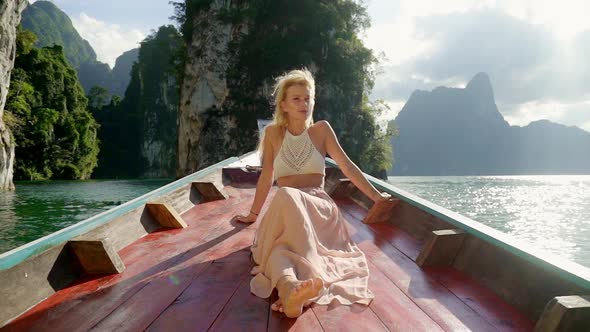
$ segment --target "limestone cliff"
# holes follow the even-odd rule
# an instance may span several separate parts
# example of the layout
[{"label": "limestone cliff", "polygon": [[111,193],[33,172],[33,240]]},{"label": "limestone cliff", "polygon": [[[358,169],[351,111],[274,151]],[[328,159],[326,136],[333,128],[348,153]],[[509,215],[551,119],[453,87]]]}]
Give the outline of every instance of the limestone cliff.
[{"label": "limestone cliff", "polygon": [[27,0],[2,0],[0,3],[0,191],[10,190],[14,190],[13,177],[13,169],[15,144],[12,140],[10,132],[3,120],[5,102],[7,97],[10,80],[10,73],[13,67],[16,51],[15,41],[16,39],[16,28],[19,23],[21,17],[21,13],[27,4]]},{"label": "limestone cliff", "polygon": [[579,128],[566,126],[544,120],[533,122],[524,127],[512,126],[506,122],[495,103],[493,89],[488,76],[479,72],[464,89],[439,87],[430,92],[417,90],[411,96],[395,120],[401,134],[393,141],[397,162],[390,174],[395,175],[443,176],[454,175],[481,175],[588,174],[590,170],[590,133]]},{"label": "limestone cliff", "polygon": [[232,25],[221,20],[217,14],[221,10],[236,6],[236,1],[214,0],[210,5],[209,10],[199,11],[191,20],[193,29],[192,40],[187,44],[183,83],[181,87],[180,98],[176,173],[178,178],[196,171],[205,165],[210,164],[219,158],[207,155],[220,150],[212,148],[214,142],[204,143],[205,138],[204,129],[214,129],[217,133],[216,137],[223,140],[229,128],[235,127],[235,122],[230,119],[219,120],[215,115],[222,107],[229,92],[226,77],[226,72],[229,66],[228,44],[236,39],[245,29],[245,25]]}]

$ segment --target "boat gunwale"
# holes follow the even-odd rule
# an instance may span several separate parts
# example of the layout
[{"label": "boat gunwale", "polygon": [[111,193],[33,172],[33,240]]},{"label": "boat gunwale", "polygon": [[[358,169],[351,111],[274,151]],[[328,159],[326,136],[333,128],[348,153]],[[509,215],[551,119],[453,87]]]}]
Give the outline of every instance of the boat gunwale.
[{"label": "boat gunwale", "polygon": [[[405,191],[389,183],[365,173],[363,173],[367,179],[371,183],[379,190],[387,192],[407,203],[437,218],[461,229],[473,236],[505,250],[533,264],[550,270],[557,273],[561,277],[585,289],[590,290],[590,269],[584,266],[541,249],[535,248],[531,245],[512,236],[485,225],[479,222],[443,207]],[[326,163],[331,167],[339,168],[335,161],[326,156]]]},{"label": "boat gunwale", "polygon": [[253,153],[248,153],[238,157],[231,157],[194,173],[188,175],[136,198],[67,227],[30,242],[1,254],[0,255],[0,271],[9,269],[21,263],[34,256],[92,230],[109,222],[115,218],[134,210],[151,201],[186,185],[199,178],[209,175],[218,169],[228,165],[248,156]]}]

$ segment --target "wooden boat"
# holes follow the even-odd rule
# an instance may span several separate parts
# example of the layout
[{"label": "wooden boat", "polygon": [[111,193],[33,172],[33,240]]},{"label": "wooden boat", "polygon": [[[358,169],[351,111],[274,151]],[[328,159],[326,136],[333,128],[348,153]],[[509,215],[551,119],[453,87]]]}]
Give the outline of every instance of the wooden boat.
[{"label": "wooden boat", "polygon": [[379,190],[390,192],[396,199],[375,206],[347,180],[331,160],[327,160],[326,190],[335,200],[346,217],[351,235],[367,256],[371,273],[370,286],[376,296],[370,306],[312,306],[295,320],[270,310],[271,299],[260,299],[249,293],[250,249],[257,224],[244,225],[229,221],[234,215],[247,211],[253,198],[257,176],[257,154],[251,153],[238,158],[233,157],[77,224],[0,255],[0,326],[2,331],[84,331],[88,330],[163,331],[278,331],[287,330],[310,331],[455,331],[462,330],[485,331],[590,331],[590,270],[574,263],[534,250],[507,235],[429,202],[372,177],[366,176]]}]

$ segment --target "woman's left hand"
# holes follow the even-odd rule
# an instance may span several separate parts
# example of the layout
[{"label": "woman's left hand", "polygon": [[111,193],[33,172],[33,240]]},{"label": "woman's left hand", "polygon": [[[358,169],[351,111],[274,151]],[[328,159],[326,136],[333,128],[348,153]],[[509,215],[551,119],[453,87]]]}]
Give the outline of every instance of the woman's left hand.
[{"label": "woman's left hand", "polygon": [[232,220],[234,220],[243,223],[252,223],[256,221],[257,219],[257,215],[256,215],[251,212],[247,215],[238,215],[233,217]]},{"label": "woman's left hand", "polygon": [[385,192],[377,192],[372,199],[374,202],[375,203],[385,202],[386,201],[391,200],[392,196],[389,193]]}]

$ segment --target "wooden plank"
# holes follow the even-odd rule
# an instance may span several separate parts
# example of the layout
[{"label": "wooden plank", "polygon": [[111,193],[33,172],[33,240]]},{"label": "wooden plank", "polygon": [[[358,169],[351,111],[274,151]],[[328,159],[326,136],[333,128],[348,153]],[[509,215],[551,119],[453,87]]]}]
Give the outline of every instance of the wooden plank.
[{"label": "wooden plank", "polygon": [[270,309],[269,304],[267,299],[262,299],[250,293],[250,278],[244,278],[240,284],[237,290],[209,330],[210,331],[263,331],[267,329],[268,312]]},{"label": "wooden plank", "polygon": [[222,171],[223,177],[228,179],[233,186],[256,185],[260,174],[261,170],[256,168],[238,167],[224,167]]},{"label": "wooden plank", "polygon": [[436,230],[431,232],[431,235],[424,245],[420,254],[416,260],[416,263],[420,266],[451,266],[455,258],[462,247],[465,238],[467,234],[463,231],[458,229],[452,229],[448,230]]},{"label": "wooden plank", "polygon": [[334,199],[340,198],[344,198],[349,197],[356,188],[349,179],[345,178],[340,179],[336,179],[333,184],[331,188],[329,188],[328,194]]},{"label": "wooden plank", "polygon": [[355,203],[340,199],[339,204],[348,221],[353,239],[377,268],[385,275],[405,294],[415,303],[444,330],[458,331],[465,330],[488,331],[495,331],[494,327],[476,312],[439,283],[425,274],[415,263],[392,246],[384,239],[371,232],[362,221],[347,213],[348,208],[354,208]]},{"label": "wooden plank", "polygon": [[228,201],[217,201],[198,205],[183,215],[190,227],[183,229],[176,229],[152,233],[119,252],[127,267],[124,273],[91,280],[54,295],[31,310],[10,324],[15,330],[28,330],[41,327],[65,330],[88,329],[141,289],[149,279],[171,266],[196,244],[219,241],[224,240],[223,234],[234,227],[227,222],[240,206],[251,202],[253,192],[243,192],[229,205],[234,207],[228,209]]},{"label": "wooden plank", "polygon": [[[241,249],[251,243],[253,236],[246,234],[240,242],[237,252],[235,243],[222,242],[215,246],[166,271],[159,277],[153,280],[123,304],[118,307],[92,329],[99,331],[111,331],[117,329],[128,330],[144,330],[149,326],[192,284],[195,277],[199,279],[205,268],[209,270],[213,264],[214,269],[220,265],[224,265],[223,257],[221,263],[214,262],[215,258],[224,256],[230,263],[231,267],[240,271],[243,276],[248,276],[249,266],[249,252]],[[234,289],[226,296],[229,298],[239,283],[239,278],[233,280]],[[211,301],[202,301],[209,298],[204,296],[201,300],[205,306]],[[235,242],[236,238],[228,238],[228,242]],[[218,296],[218,294],[210,293],[209,296]],[[204,318],[201,316],[195,316],[200,320]],[[219,311],[213,316],[212,322]],[[244,234],[250,233],[244,230]],[[175,326],[174,331],[179,330]]]},{"label": "wooden plank", "polygon": [[69,241],[69,245],[83,269],[85,273],[96,274],[121,273],[125,269],[125,265],[118,254],[106,240],[102,239],[96,240],[73,240]]},{"label": "wooden plank", "polygon": [[435,322],[426,314],[405,294],[390,280],[369,260],[369,268],[370,272],[369,287],[374,293],[375,297],[370,306],[370,307],[388,329],[392,331],[443,331],[439,325]]},{"label": "wooden plank", "polygon": [[[214,260],[249,247],[253,241],[254,235],[253,228],[247,229],[248,225],[244,224],[231,225],[228,223],[219,229],[226,232],[203,242],[198,246],[185,253],[181,259],[175,262],[173,266],[152,280],[144,287],[110,313],[92,329],[99,331],[111,331],[115,329],[130,330],[144,330],[189,286],[193,278],[201,272],[206,264]],[[246,266],[242,273],[247,276],[249,270]],[[248,259],[250,253],[243,253]]]},{"label": "wooden plank", "polygon": [[[284,331],[297,332],[303,332],[324,331],[321,326],[316,316],[311,308],[305,308],[302,315],[296,318],[289,318],[284,313],[271,310],[269,310],[268,323],[268,332],[280,332]],[[278,295],[276,291],[271,294],[269,305],[278,300]]]},{"label": "wooden plank", "polygon": [[250,261],[249,251],[242,250],[228,256],[212,262],[207,269],[197,276],[175,301],[161,313],[153,323],[149,326],[148,331],[206,331],[213,323],[215,319],[237,289],[243,279],[250,277],[249,273]]},{"label": "wooden plank", "polygon": [[388,223],[379,223],[377,224],[373,224],[367,225],[370,230],[384,238],[392,245],[401,252],[407,256],[411,259],[415,261],[419,255],[422,247],[422,244],[412,237],[407,233],[400,229]]},{"label": "wooden plank", "polygon": [[337,301],[333,301],[330,305],[312,305],[312,309],[319,321],[323,329],[328,332],[333,331],[349,331],[353,332],[360,331],[389,331],[386,327],[372,310],[368,306],[359,304],[345,305],[340,305]]},{"label": "wooden plank", "polygon": [[372,205],[363,221],[366,224],[379,223],[384,222],[388,222],[391,218],[393,210],[401,201],[397,198],[393,198],[389,200],[377,203]]},{"label": "wooden plank", "polygon": [[555,296],[578,294],[586,294],[590,288],[582,289],[573,283],[558,276],[559,271],[531,264],[507,251],[499,247],[473,236],[465,238],[462,249],[454,260],[453,266],[495,293],[533,320],[538,320],[548,302]]},{"label": "wooden plank", "polygon": [[451,267],[428,267],[423,269],[429,276],[437,280],[448,289],[492,324],[499,330],[506,331],[529,331],[533,329],[534,322],[522,313],[499,297],[489,289],[480,285],[463,273]]},{"label": "wooden plank", "polygon": [[182,218],[169,204],[165,203],[151,202],[146,204],[146,208],[150,214],[162,227],[173,228],[186,228],[187,226]]},{"label": "wooden plank", "polygon": [[195,188],[200,194],[204,202],[207,202],[217,200],[224,200],[228,198],[228,196],[223,189],[223,184],[216,182],[204,182],[198,181],[200,182],[193,182],[192,184]]},{"label": "wooden plank", "polygon": [[162,272],[157,276],[151,279],[103,319],[91,328],[91,331],[140,331],[145,329],[188,285],[193,278],[200,273],[212,263],[208,261],[195,263],[180,269],[173,268]]},{"label": "wooden plank", "polygon": [[590,331],[590,296],[575,296],[564,296],[556,297],[549,302],[540,318],[535,326],[535,332],[563,332]]}]

